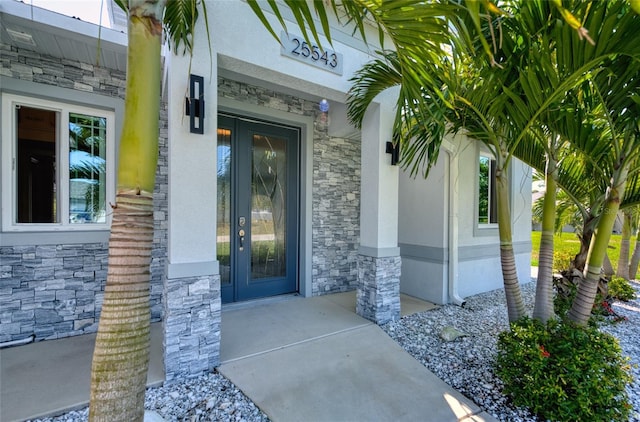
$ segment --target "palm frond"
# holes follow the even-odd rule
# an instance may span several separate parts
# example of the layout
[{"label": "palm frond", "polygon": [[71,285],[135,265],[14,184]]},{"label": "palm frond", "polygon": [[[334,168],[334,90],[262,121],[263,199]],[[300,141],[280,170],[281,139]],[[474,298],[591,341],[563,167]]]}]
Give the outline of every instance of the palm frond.
[{"label": "palm frond", "polygon": [[392,51],[382,51],[378,53],[381,58],[375,60],[366,64],[349,80],[352,84],[348,92],[347,109],[347,114],[349,119],[357,128],[361,128],[363,119],[367,109],[376,96],[382,92],[392,87],[401,85],[402,81],[402,75],[397,53]]},{"label": "palm frond", "polygon": [[191,0],[173,0],[167,2],[163,19],[169,47],[174,51],[183,54],[193,49],[194,34],[193,30],[198,17],[198,9],[195,1]]}]

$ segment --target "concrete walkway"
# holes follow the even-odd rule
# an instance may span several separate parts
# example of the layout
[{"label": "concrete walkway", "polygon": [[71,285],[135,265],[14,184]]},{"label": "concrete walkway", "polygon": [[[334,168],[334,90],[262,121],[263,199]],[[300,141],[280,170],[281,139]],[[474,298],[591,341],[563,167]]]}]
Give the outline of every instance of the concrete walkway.
[{"label": "concrete walkway", "polygon": [[[355,314],[355,292],[311,298],[290,297],[222,307],[221,366],[217,369],[235,384],[274,421],[441,421],[495,421],[492,417],[440,380],[404,351],[377,326]],[[87,335],[0,350],[0,422],[18,421],[84,406],[88,402],[90,363],[95,335]],[[152,351],[148,383],[155,386],[162,382],[161,326],[155,323],[152,329]],[[403,315],[427,309],[430,304],[403,295],[401,300]]]},{"label": "concrete walkway", "polygon": [[[223,312],[221,365],[218,370],[236,385],[274,421],[333,421],[495,421],[493,417],[483,412],[476,405],[443,382],[402,349],[376,325],[355,314],[355,293],[347,293],[304,299],[297,299],[245,309]],[[427,303],[403,295],[402,302],[403,315],[427,309]]]}]

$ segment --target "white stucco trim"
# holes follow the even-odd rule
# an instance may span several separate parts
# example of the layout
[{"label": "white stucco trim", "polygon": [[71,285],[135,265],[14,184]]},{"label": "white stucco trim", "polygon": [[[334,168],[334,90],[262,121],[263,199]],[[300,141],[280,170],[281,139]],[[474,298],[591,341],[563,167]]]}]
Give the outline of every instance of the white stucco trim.
[{"label": "white stucco trim", "polygon": [[[474,218],[473,233],[474,237],[491,236],[499,236],[498,223],[488,223],[482,224],[478,223],[479,205],[479,176],[480,170],[479,157],[483,156],[493,159],[494,155],[481,141],[474,141],[476,148],[476,158],[474,164],[475,168],[474,175]],[[509,181],[509,187],[510,209],[513,213],[512,192],[512,169],[513,163],[507,167],[507,177]]]},{"label": "white stucco trim", "polygon": [[176,279],[212,275],[219,274],[219,261],[209,261],[207,262],[181,263],[175,264],[168,263],[166,267],[166,277],[169,279]]}]

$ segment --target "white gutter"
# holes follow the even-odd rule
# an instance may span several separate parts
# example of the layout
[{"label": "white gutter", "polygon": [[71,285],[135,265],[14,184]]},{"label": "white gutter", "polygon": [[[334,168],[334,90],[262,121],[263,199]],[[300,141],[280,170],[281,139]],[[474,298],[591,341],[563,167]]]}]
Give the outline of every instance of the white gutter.
[{"label": "white gutter", "polygon": [[462,307],[465,305],[466,301],[458,294],[458,277],[459,279],[458,268],[459,264],[458,257],[458,199],[459,161],[455,150],[456,146],[446,141],[443,144],[449,158],[449,184],[448,195],[449,199],[448,226],[448,294],[449,302]]},{"label": "white gutter", "polygon": [[0,349],[10,347],[24,345],[33,342],[36,336],[32,334],[31,336],[21,339],[0,343]]}]

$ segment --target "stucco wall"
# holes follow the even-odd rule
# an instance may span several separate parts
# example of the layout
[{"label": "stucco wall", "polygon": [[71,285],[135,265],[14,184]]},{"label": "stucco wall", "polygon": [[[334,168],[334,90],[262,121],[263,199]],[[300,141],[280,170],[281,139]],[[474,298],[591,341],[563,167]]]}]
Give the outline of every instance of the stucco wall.
[{"label": "stucco wall", "polygon": [[[32,232],[27,234],[19,233],[3,234],[0,249],[0,342],[23,338],[35,334],[36,340],[51,339],[92,332],[97,329],[107,271],[108,232],[87,234],[77,233],[46,233],[40,236]],[[51,100],[51,93],[62,94],[60,101],[83,98],[74,93],[91,93],[91,102],[85,101],[88,106],[101,106],[99,98],[103,97],[123,102],[125,87],[125,73],[88,64],[63,60],[0,44],[0,75],[7,80],[23,81],[36,88],[24,95],[46,96]],[[162,318],[161,294],[166,248],[167,153],[166,142],[166,111],[162,110],[160,126],[160,153],[154,204],[155,231],[151,265],[152,271],[151,296],[152,320],[157,321]],[[11,90],[15,93],[15,84],[3,83],[2,90]],[[9,138],[2,142],[12,142]]]},{"label": "stucco wall", "polygon": [[[499,236],[497,226],[489,228],[477,228],[477,188],[478,156],[481,146],[477,141],[467,140],[461,143],[459,148],[460,166],[459,224],[459,294],[463,297],[503,287],[503,282],[499,254]],[[519,279],[523,282],[530,282],[530,268],[531,174],[531,170],[517,159],[513,159],[509,170],[510,184],[510,195],[512,227],[512,237]]]},{"label": "stucco wall", "polygon": [[399,243],[437,247],[446,246],[447,233],[446,228],[447,219],[448,183],[448,155],[444,151],[439,154],[437,163],[430,170],[427,180],[422,173],[412,177],[408,169],[400,172],[400,187],[399,198],[400,206],[398,226],[399,236]]},{"label": "stucco wall", "polygon": [[448,206],[449,196],[448,153],[441,151],[437,163],[431,168],[427,180],[422,173],[411,177],[409,170],[400,173],[398,237],[402,258],[402,270],[400,282],[400,292],[440,304],[448,302],[446,289],[448,260]]},{"label": "stucco wall", "polygon": [[[446,303],[451,300],[448,293],[449,277],[457,277],[459,296],[463,297],[499,288],[503,285],[499,254],[499,239],[497,226],[482,228],[477,227],[477,182],[479,144],[462,136],[449,139],[450,155],[443,147],[437,163],[431,170],[428,179],[418,178],[414,179],[405,173],[400,176],[400,192],[399,242],[402,256],[401,292],[439,303]],[[520,281],[529,281],[530,273],[531,170],[515,159],[511,166],[511,205],[514,248]],[[451,260],[449,225],[457,222],[457,272],[448,271]],[[451,194],[455,195],[455,210],[451,210]],[[451,171],[452,160],[458,161]]]}]

